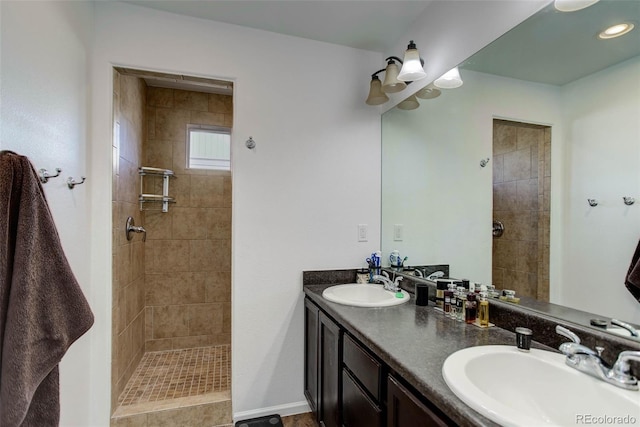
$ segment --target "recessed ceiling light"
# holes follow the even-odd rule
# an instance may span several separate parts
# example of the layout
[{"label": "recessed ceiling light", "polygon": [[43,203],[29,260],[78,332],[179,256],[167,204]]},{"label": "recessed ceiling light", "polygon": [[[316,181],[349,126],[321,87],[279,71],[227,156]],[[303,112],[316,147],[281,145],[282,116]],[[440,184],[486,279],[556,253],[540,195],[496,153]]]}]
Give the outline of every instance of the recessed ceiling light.
[{"label": "recessed ceiling light", "polygon": [[635,24],[629,23],[620,23],[622,24],[617,24],[609,27],[597,35],[601,39],[610,39],[618,37],[628,33],[633,30]]},{"label": "recessed ceiling light", "polygon": [[557,10],[563,12],[572,12],[580,10],[588,7],[598,2],[600,0],[555,0],[554,5]]}]

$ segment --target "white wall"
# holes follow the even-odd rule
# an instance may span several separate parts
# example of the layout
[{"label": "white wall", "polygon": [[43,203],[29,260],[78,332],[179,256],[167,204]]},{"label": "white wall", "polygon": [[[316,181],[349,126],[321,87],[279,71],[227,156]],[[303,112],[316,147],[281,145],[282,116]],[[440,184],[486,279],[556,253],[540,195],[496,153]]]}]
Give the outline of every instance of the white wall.
[{"label": "white wall", "polygon": [[[92,166],[101,173],[92,190],[104,196],[93,207],[99,213],[110,212],[110,177],[111,66],[116,65],[233,80],[237,88],[234,94],[233,161],[233,263],[232,378],[233,408],[235,414],[282,405],[281,412],[306,410],[303,392],[303,316],[302,271],[309,269],[348,268],[364,265],[364,258],[379,245],[380,124],[378,111],[364,105],[368,83],[366,76],[381,63],[380,54],[140,8],[136,6],[105,2],[96,4],[96,38],[93,80],[94,137]],[[95,274],[104,289],[110,288],[110,257],[96,260],[103,274]],[[369,243],[357,242],[357,227],[359,223],[369,224]],[[106,237],[109,231],[108,217],[94,224],[94,233]],[[258,145],[252,152],[243,143],[251,135]],[[108,253],[106,240],[98,242],[101,252]]]},{"label": "white wall", "polygon": [[[464,85],[458,89],[442,90],[441,97],[423,101],[418,109],[409,111],[389,110],[383,117],[383,130],[382,247],[385,252],[396,249],[409,258],[409,265],[435,264],[440,263],[449,264],[452,277],[464,277],[483,283],[491,283],[492,223],[492,161],[483,169],[479,164],[481,159],[492,158],[493,117],[553,126],[552,159],[561,159],[562,142],[555,132],[561,129],[559,103],[560,99],[555,86],[536,84],[463,70]],[[404,240],[400,243],[393,240],[393,224],[404,224]],[[552,172],[552,190],[559,188],[560,174]],[[561,162],[554,162],[552,167],[558,167]],[[552,203],[559,196],[553,193]],[[553,258],[554,267],[560,258]],[[554,216],[551,224],[559,220]],[[559,208],[553,215],[560,215]]]},{"label": "white wall", "polygon": [[[52,174],[57,166],[63,169],[62,175],[43,186],[69,262],[92,307],[97,304],[92,295],[92,283],[89,269],[90,251],[90,212],[88,186],[83,184],[70,191],[65,182],[68,177],[86,175],[90,182],[96,178],[87,167],[88,111],[88,69],[93,11],[92,4],[81,2],[36,2],[2,1],[0,5],[1,29],[0,149],[12,150],[29,157],[36,168],[47,168]],[[89,426],[89,412],[96,388],[104,385],[94,382],[90,349],[95,343],[110,338],[98,334],[95,326],[74,344],[61,361],[61,426]]]},{"label": "white wall", "polygon": [[[567,209],[562,226],[565,249],[565,259],[559,303],[640,324],[640,306],[623,285],[625,276],[640,235],[640,80],[640,56],[562,87],[565,135],[568,145],[566,168],[567,189],[566,196]],[[634,197],[637,203],[627,207],[623,202],[622,196]],[[588,206],[586,198],[595,198],[600,202],[594,209]]]}]

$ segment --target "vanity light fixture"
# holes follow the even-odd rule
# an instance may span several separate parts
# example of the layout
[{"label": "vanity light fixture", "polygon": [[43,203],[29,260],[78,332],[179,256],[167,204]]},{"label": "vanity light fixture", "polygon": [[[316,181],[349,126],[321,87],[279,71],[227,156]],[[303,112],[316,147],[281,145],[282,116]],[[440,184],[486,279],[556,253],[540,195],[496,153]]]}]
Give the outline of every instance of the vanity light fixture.
[{"label": "vanity light fixture", "polygon": [[406,82],[418,80],[426,77],[426,73],[423,68],[424,64],[419,55],[419,53],[413,40],[411,40],[404,55],[404,60],[402,68],[398,76],[398,79]]},{"label": "vanity light fixture", "polygon": [[397,65],[394,60],[395,56],[387,58],[388,62],[385,71],[385,77],[384,81],[382,85],[382,90],[386,93],[396,93],[401,91],[405,89],[408,83],[398,79],[399,70]]},{"label": "vanity light fixture", "polygon": [[368,97],[365,102],[366,104],[371,105],[380,105],[388,101],[389,99],[386,94],[382,90],[382,83],[376,74],[384,70],[381,70],[376,73],[372,75],[372,79],[370,83],[370,89]]},{"label": "vanity light fixture", "polygon": [[441,95],[441,91],[438,89],[430,85],[427,86],[421,89],[415,94],[418,98],[423,99],[432,99],[437,97]]},{"label": "vanity light fixture", "polygon": [[[390,100],[386,94],[399,92],[403,90],[413,81],[427,76],[423,68],[424,62],[419,56],[415,43],[411,40],[405,53],[404,61],[397,57],[393,56],[386,58],[387,64],[386,68],[379,70],[372,74],[371,78],[369,94],[365,102],[367,105],[380,105]],[[385,73],[384,82],[381,82],[378,75],[383,72]],[[398,62],[402,65],[402,69],[398,69]]]},{"label": "vanity light fixture", "polygon": [[448,89],[457,88],[463,85],[463,81],[462,81],[458,67],[454,67],[454,68],[450,70],[446,73],[434,81],[433,85],[439,88]]},{"label": "vanity light fixture", "polygon": [[404,110],[412,110],[417,109],[420,105],[418,101],[417,100],[416,95],[411,95],[411,96],[401,102],[397,105],[397,108]]},{"label": "vanity light fixture", "polygon": [[572,12],[580,10],[591,6],[600,0],[555,0],[554,5],[555,9],[561,12]]},{"label": "vanity light fixture", "polygon": [[621,23],[609,27],[604,30],[598,34],[598,38],[606,40],[607,39],[611,39],[619,37],[628,33],[634,29],[634,23]]}]

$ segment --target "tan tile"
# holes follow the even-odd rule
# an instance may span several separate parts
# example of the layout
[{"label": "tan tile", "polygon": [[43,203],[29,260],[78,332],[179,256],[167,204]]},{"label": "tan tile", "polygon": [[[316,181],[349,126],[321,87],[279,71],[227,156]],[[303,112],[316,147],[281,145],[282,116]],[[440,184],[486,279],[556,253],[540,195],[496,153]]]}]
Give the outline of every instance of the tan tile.
[{"label": "tan tile", "polygon": [[145,268],[147,273],[169,272],[184,271],[189,271],[190,259],[190,246],[188,241],[182,240],[150,240],[146,242],[145,255]]},{"label": "tan tile", "polygon": [[154,327],[153,334],[153,338],[169,338],[183,336],[187,336],[189,333],[189,317],[188,306],[181,305],[179,306],[169,306],[153,307],[153,323]]},{"label": "tan tile", "polygon": [[131,249],[132,245],[123,245],[118,248],[116,255],[116,260],[118,268],[117,270],[118,276],[118,284],[119,288],[123,288],[129,284],[132,280],[132,265],[131,267],[132,260]]},{"label": "tan tile", "polygon": [[170,196],[174,198],[176,203],[171,206],[178,207],[192,207],[190,202],[191,198],[191,176],[186,174],[182,174],[180,175],[176,175],[174,179],[173,177],[170,182]]},{"label": "tan tile", "polygon": [[145,243],[141,241],[134,241],[131,246],[132,246],[132,280],[143,279],[144,273],[144,255]]},{"label": "tan tile", "polygon": [[538,180],[537,179],[524,180],[516,181],[516,198],[515,209],[520,211],[531,210],[538,210]]},{"label": "tan tile", "polygon": [[224,207],[224,176],[197,176],[193,175],[191,178],[191,206],[198,207]]},{"label": "tan tile", "polygon": [[188,280],[179,280],[174,282],[173,291],[173,298],[174,304],[188,304],[201,303],[205,302],[205,279],[201,273],[190,272],[186,279]]},{"label": "tan tile", "polygon": [[318,427],[314,415],[310,411],[306,413],[289,416],[282,417],[282,422],[284,427]]},{"label": "tan tile", "polygon": [[138,415],[133,415],[124,417],[112,418],[111,421],[111,427],[148,427],[147,420],[147,414],[140,414]]},{"label": "tan tile", "polygon": [[212,239],[216,240],[223,239],[231,239],[231,208],[212,208],[210,209],[206,209],[206,223],[207,231],[206,235],[208,239]]},{"label": "tan tile", "polygon": [[537,147],[539,142],[543,142],[544,138],[544,130],[541,128],[521,127],[517,127],[517,150],[533,147]]},{"label": "tan tile", "polygon": [[492,272],[492,284],[495,285],[497,289],[502,289],[503,287],[504,280],[503,278],[505,270],[506,269],[502,268],[493,267]]},{"label": "tan tile", "polygon": [[551,181],[551,177],[546,177],[545,175],[544,182],[543,209],[545,211],[550,211]]},{"label": "tan tile", "polygon": [[232,310],[231,303],[229,302],[224,302],[226,303],[222,303],[223,319],[223,329],[224,331],[228,331],[230,334],[231,326],[231,319],[232,315],[231,310]]},{"label": "tan tile", "polygon": [[493,246],[493,268],[501,268],[507,270],[515,270],[517,263],[517,256],[518,242],[510,240],[506,240],[502,239],[495,239]]},{"label": "tan tile", "polygon": [[155,139],[155,131],[156,119],[155,121],[156,108],[147,106],[146,113],[146,141],[143,142],[143,146],[145,149],[148,143],[148,140],[152,140]]},{"label": "tan tile", "polygon": [[201,347],[208,346],[213,344],[212,335],[202,335],[200,336],[193,336],[174,338],[172,340],[172,349],[184,349]]},{"label": "tan tile", "polygon": [[[173,148],[174,142],[169,140],[151,139],[147,141],[145,148],[145,155],[144,166],[165,169],[171,169],[173,166]],[[146,176],[144,180],[148,179]]]},{"label": "tan tile", "polygon": [[225,114],[224,117],[224,127],[232,128],[233,126],[233,115],[231,114]]},{"label": "tan tile", "polygon": [[189,122],[190,112],[187,110],[178,110],[174,109],[158,108],[156,111],[156,122],[155,135],[156,139],[178,141],[186,141],[187,125]]},{"label": "tan tile", "polygon": [[531,177],[531,148],[526,148],[528,149],[519,150],[507,153],[504,154],[504,181],[510,181],[528,179]]},{"label": "tan tile", "polygon": [[136,204],[138,201],[138,195],[140,188],[140,184],[137,164],[134,164],[122,157],[120,159],[120,173],[118,176],[118,197],[120,201]]},{"label": "tan tile", "polygon": [[516,269],[521,271],[530,272],[538,272],[538,260],[539,256],[538,245],[536,241],[520,241],[517,246],[517,250],[516,257],[517,255]]},{"label": "tan tile", "polygon": [[504,179],[504,155],[499,155],[494,157],[492,166],[493,170],[493,182],[494,184],[498,183],[502,183]]},{"label": "tan tile", "polygon": [[544,176],[546,177],[550,177],[551,175],[551,143],[549,142],[544,144]]},{"label": "tan tile", "polygon": [[139,295],[141,288],[141,286],[144,291],[143,284],[143,279],[135,280],[124,289],[125,300],[126,314],[126,321],[128,325],[139,315],[140,311],[144,309],[144,302],[141,306]]},{"label": "tan tile", "polygon": [[194,304],[189,306],[189,336],[204,335],[209,335],[222,332],[223,326],[223,313],[221,304],[211,303],[213,304]]},{"label": "tan tile", "polygon": [[[145,309],[145,325],[144,329],[145,335],[145,342],[151,339],[152,339],[153,323],[153,312],[152,307],[146,306]],[[146,349],[145,349],[145,351],[150,351]]]},{"label": "tan tile", "polygon": [[231,302],[231,273],[227,271],[220,272],[204,273],[207,274],[206,281],[206,302]]},{"label": "tan tile", "polygon": [[493,140],[493,154],[494,156],[511,152],[516,150],[517,144],[517,127],[500,124],[494,122],[493,133],[494,131]]},{"label": "tan tile", "polygon": [[199,125],[220,126],[224,126],[225,122],[225,114],[204,112],[200,111],[191,111],[190,118],[190,123],[193,124]]},{"label": "tan tile", "polygon": [[516,209],[517,205],[517,184],[515,180],[511,182],[498,183],[493,185],[493,209],[496,211],[512,211]]},{"label": "tan tile", "polygon": [[224,176],[223,181],[223,206],[226,207],[231,207],[232,205],[232,178],[230,172],[228,174]]},{"label": "tan tile", "polygon": [[145,212],[145,222],[144,226],[147,231],[147,240],[166,240],[172,238],[171,231],[172,217],[173,209],[171,206],[169,212],[165,213],[159,210],[149,210]]},{"label": "tan tile", "polygon": [[172,108],[174,105],[174,93],[173,89],[153,87],[149,87],[147,91],[147,105],[157,107]]},{"label": "tan tile", "polygon": [[145,345],[145,352],[163,351],[172,349],[172,338],[167,338],[165,339],[158,339],[146,340]]},{"label": "tan tile", "polygon": [[187,208],[175,207],[172,211],[172,235],[173,239],[189,239],[194,240],[207,238],[207,234],[209,229],[208,210],[201,208]]},{"label": "tan tile", "polygon": [[146,304],[150,306],[154,306],[169,305],[173,303],[173,287],[182,274],[189,275],[192,273],[171,273],[147,273],[145,277],[146,297]]},{"label": "tan tile", "polygon": [[174,90],[174,106],[176,109],[180,109],[196,111],[208,111],[208,93],[190,91],[182,90]]},{"label": "tan tile", "polygon": [[184,138],[178,139],[173,142],[173,165],[172,169],[177,175],[192,174],[192,171],[187,168],[187,162],[186,135],[186,131]]},{"label": "tan tile", "polygon": [[209,94],[209,100],[208,111],[212,113],[220,113],[233,114],[233,105],[232,96],[217,94]]}]

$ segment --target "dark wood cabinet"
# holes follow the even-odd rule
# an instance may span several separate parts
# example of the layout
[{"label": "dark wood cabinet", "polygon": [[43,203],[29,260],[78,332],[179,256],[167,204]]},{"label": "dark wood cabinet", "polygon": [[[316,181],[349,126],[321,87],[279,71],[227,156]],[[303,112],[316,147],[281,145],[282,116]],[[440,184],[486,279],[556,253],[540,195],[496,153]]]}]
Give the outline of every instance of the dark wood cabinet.
[{"label": "dark wood cabinet", "polygon": [[305,298],[305,363],[304,394],[321,427],[436,427],[453,425],[443,413],[422,396],[418,396],[390,373],[390,369],[373,353],[344,330],[314,303]]},{"label": "dark wood cabinet", "polygon": [[321,426],[330,427],[341,427],[341,420],[340,400],[341,396],[341,331],[338,325],[309,300],[305,299],[305,362],[304,393],[311,409]]},{"label": "dark wood cabinet", "polygon": [[342,421],[344,427],[383,427],[383,411],[367,394],[361,387],[358,382],[348,370],[344,368],[342,376],[342,409],[343,407]]},{"label": "dark wood cabinet", "polygon": [[443,427],[449,425],[447,421],[437,413],[435,409],[431,409],[409,390],[401,384],[399,380],[390,375],[387,378],[387,427]]},{"label": "dark wood cabinet", "polygon": [[319,319],[318,361],[319,371],[319,402],[318,419],[321,425],[328,427],[341,427],[340,409],[341,355],[341,331],[337,324],[322,312],[319,312]]},{"label": "dark wood cabinet", "polygon": [[305,367],[304,384],[304,393],[312,412],[318,417],[318,344],[319,308],[307,299],[305,299],[304,307],[305,319],[305,358],[304,363]]}]

